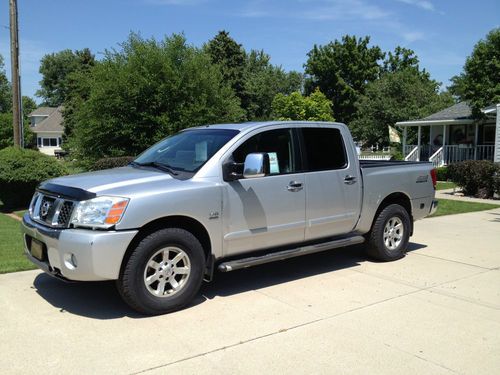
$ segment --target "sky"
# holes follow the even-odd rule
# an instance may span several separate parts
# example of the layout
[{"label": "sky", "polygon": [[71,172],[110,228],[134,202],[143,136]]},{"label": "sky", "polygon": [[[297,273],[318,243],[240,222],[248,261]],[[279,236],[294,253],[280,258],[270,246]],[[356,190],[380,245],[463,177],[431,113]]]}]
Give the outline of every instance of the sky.
[{"label": "sky", "polygon": [[[87,47],[100,59],[104,50],[116,47],[125,40],[131,31],[140,33],[143,37],[160,39],[173,33],[183,33],[190,44],[201,46],[221,30],[229,31],[230,35],[247,50],[262,49],[271,56],[271,62],[288,70],[302,71],[308,53],[315,44],[322,45],[346,35],[371,36],[371,44],[380,46],[384,51],[391,51],[398,45],[413,49],[419,57],[422,66],[445,87],[451,77],[461,72],[466,58],[472,51],[474,45],[492,29],[500,26],[500,0],[256,0],[100,0],[18,0],[20,47],[20,59],[23,95],[34,97],[41,78],[39,72],[40,59],[46,54],[66,49],[81,49]],[[0,52],[3,56],[8,77],[10,77],[9,22],[9,1],[2,0],[0,6]]]}]

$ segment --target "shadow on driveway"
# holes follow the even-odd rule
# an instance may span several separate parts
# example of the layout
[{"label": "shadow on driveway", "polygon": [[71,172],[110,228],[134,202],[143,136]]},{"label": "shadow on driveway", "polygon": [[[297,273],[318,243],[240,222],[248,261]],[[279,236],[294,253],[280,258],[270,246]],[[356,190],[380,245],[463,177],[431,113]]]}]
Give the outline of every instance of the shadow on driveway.
[{"label": "shadow on driveway", "polygon": [[[192,302],[191,307],[218,296],[223,297],[280,284],[338,270],[357,267],[361,262],[366,261],[362,246],[358,245],[299,257],[227,273],[217,272],[212,283],[203,283],[199,296]],[[42,273],[37,276],[34,281],[34,287],[39,295],[63,313],[69,313],[95,319],[115,319],[123,317],[138,318],[147,317],[135,312],[124,303],[118,293],[114,281],[96,282],[85,282],[67,283]],[[427,246],[410,242],[408,251],[414,251]]]}]

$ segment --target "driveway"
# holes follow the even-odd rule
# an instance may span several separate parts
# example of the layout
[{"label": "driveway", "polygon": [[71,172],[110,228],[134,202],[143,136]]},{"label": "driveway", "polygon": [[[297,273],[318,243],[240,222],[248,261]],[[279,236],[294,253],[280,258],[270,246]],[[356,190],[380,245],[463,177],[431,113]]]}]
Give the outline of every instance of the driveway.
[{"label": "driveway", "polygon": [[203,287],[202,294],[190,308],[173,314],[156,317],[142,317],[133,313],[120,301],[112,283],[65,284],[36,271],[0,275],[0,374],[82,373],[145,374],[325,373],[392,374],[492,374],[500,371],[500,209],[490,211],[433,218],[417,221],[408,256],[398,262],[378,263],[366,260],[360,248],[341,249],[225,274],[219,274],[214,282]]}]

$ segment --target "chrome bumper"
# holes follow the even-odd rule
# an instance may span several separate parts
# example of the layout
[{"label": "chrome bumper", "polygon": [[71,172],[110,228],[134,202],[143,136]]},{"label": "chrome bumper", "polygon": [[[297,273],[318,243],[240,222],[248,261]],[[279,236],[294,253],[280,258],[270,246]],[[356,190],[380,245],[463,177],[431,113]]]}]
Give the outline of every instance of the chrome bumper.
[{"label": "chrome bumper", "polygon": [[[123,257],[128,246],[138,231],[134,230],[120,231],[99,231],[80,229],[52,229],[35,222],[30,218],[29,214],[25,214],[21,226],[23,234],[25,253],[28,259],[38,267],[49,274],[66,280],[81,281],[113,280],[118,278]],[[44,244],[44,258],[40,260],[32,256],[29,247],[33,238]]]}]

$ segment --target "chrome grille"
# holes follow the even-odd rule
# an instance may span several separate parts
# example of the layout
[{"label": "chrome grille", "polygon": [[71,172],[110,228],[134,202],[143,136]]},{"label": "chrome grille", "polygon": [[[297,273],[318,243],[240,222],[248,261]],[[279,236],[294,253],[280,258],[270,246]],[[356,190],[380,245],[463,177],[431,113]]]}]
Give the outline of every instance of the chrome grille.
[{"label": "chrome grille", "polygon": [[73,201],[39,192],[36,192],[30,205],[30,215],[33,220],[52,227],[67,228],[70,224],[70,220],[74,205]]}]

